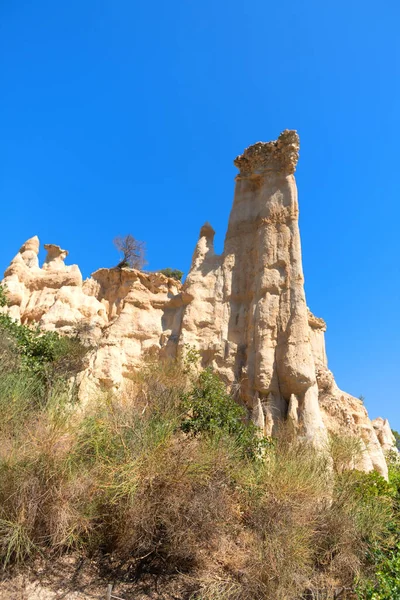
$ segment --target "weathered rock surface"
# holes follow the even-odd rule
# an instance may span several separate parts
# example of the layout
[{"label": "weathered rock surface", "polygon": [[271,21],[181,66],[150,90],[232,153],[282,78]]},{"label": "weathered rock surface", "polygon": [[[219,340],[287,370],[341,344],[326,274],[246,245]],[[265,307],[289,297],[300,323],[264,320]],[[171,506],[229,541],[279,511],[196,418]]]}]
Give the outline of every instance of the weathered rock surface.
[{"label": "weathered rock surface", "polygon": [[213,253],[213,230],[208,226],[202,228],[185,288],[192,301],[186,307],[182,325],[182,340],[198,347],[204,356],[220,370],[231,384],[236,383],[240,385],[241,394],[253,411],[254,420],[270,434],[277,422],[285,417],[291,404],[290,414],[296,425],[306,436],[316,440],[325,438],[325,430],[318,404],[318,390],[308,322],[308,312],[305,299],[298,220],[297,190],[293,173],[297,162],[299,145],[297,133],[285,130],[277,142],[254,144],[234,161],[240,172],[236,179],[236,190],[223,252],[219,258]]},{"label": "weathered rock surface", "polygon": [[366,470],[374,469],[387,476],[384,453],[394,446],[389,424],[382,419],[371,422],[361,401],[339,390],[327,365],[324,335],[326,323],[311,313],[306,304],[299,232],[297,191],[294,174],[298,159],[299,143],[297,132],[285,130],[275,142],[253,144],[233,161],[239,170],[232,209],[222,255],[215,254],[213,245],[214,231],[208,222],[201,228],[190,271],[184,285],[159,273],[146,273],[126,268],[100,269],[84,282],[78,267],[65,265],[66,251],[52,244],[45,245],[48,255],[41,269],[38,263],[39,240],[36,236],[25,242],[5,273],[4,282],[8,290],[10,316],[24,323],[38,323],[45,329],[68,334],[78,331],[95,347],[88,366],[82,377],[82,390],[97,387],[121,389],[148,352],[174,357],[186,343],[199,350],[204,365],[212,365],[232,388],[245,401],[253,421],[269,435],[281,420],[289,419],[299,434],[323,445],[328,431],[352,433],[362,439],[365,449],[362,467]]},{"label": "weathered rock surface", "polygon": [[388,420],[378,417],[371,422],[374,428],[381,446],[385,452],[393,451],[396,447],[396,440],[393,434]]}]

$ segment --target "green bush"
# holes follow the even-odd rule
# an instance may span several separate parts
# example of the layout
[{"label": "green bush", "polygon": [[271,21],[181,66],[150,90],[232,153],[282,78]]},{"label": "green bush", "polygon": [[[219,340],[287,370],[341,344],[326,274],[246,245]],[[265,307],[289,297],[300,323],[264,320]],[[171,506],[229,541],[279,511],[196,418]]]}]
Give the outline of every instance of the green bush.
[{"label": "green bush", "polygon": [[388,549],[384,549],[378,544],[373,548],[370,554],[370,560],[374,560],[376,567],[375,577],[358,586],[358,598],[361,600],[392,600],[400,598],[400,541]]},{"label": "green bush", "polygon": [[206,368],[200,374],[189,392],[183,395],[183,408],[187,412],[181,424],[182,431],[195,435],[206,434],[213,436],[226,435],[231,436],[246,454],[253,457],[262,456],[263,452],[272,442],[260,435],[259,431],[251,422],[247,422],[246,410],[236,402],[226,390],[225,384],[210,368]]},{"label": "green bush", "polygon": [[88,349],[82,349],[78,341],[64,336],[61,336],[55,332],[44,332],[38,326],[32,327],[19,324],[11,319],[8,315],[0,314],[0,335],[15,345],[16,350],[23,361],[26,368],[36,371],[40,371],[44,369],[46,365],[55,364],[64,358],[64,359],[76,357],[78,349],[85,353]]},{"label": "green bush", "polygon": [[[43,332],[38,325],[32,327],[20,324],[12,319],[6,314],[0,313],[0,338],[2,346],[13,346],[13,351],[20,359],[21,365],[27,370],[45,374],[47,367],[52,366],[52,375],[56,371],[63,375],[67,375],[81,367],[81,362],[88,349],[83,347],[77,338],[62,336],[55,332]],[[0,284],[0,307],[7,306],[7,296],[5,288]]]},{"label": "green bush", "polygon": [[181,281],[181,280],[183,276],[183,272],[176,269],[166,268],[159,271],[159,272],[166,276],[178,280],[176,281]]},{"label": "green bush", "polygon": [[364,480],[370,485],[364,486],[364,493],[388,498],[392,500],[393,511],[391,517],[387,522],[387,529],[385,538],[370,545],[367,556],[374,571],[373,575],[358,584],[358,599],[363,600],[391,600],[400,598],[400,466],[396,456],[391,461],[389,456],[389,481],[380,481],[378,476],[372,474],[364,475]]},{"label": "green bush", "polygon": [[[6,314],[0,313],[0,403],[3,407],[3,414],[9,414],[13,406],[17,415],[21,408],[30,409],[38,402],[44,402],[49,399],[54,390],[68,389],[72,395],[71,380],[83,367],[83,361],[88,348],[81,345],[78,339],[59,335],[55,332],[44,332],[38,326],[32,327],[20,324],[12,319]],[[5,296],[4,289],[0,285],[0,298]],[[14,398],[14,402],[10,403],[9,398]]]},{"label": "green bush", "polygon": [[6,292],[3,286],[0,283],[0,307],[3,307],[7,305],[7,299]]},{"label": "green bush", "polygon": [[392,432],[395,438],[396,442],[396,446],[399,451],[400,449],[400,435],[396,430],[392,430]]},{"label": "green bush", "polygon": [[184,406],[190,415],[183,420],[182,427],[183,431],[195,434],[202,432],[216,433],[218,431],[225,431],[230,434],[236,434],[241,428],[241,422],[245,416],[245,411],[227,392],[224,384],[218,376],[213,372],[210,367],[201,372],[195,384],[189,392],[184,396]]}]

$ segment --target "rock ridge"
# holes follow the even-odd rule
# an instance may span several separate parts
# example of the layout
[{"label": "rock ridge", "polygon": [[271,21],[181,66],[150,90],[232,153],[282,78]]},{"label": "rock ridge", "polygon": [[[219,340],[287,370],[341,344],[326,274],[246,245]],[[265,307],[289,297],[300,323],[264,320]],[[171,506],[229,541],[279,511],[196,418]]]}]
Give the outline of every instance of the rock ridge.
[{"label": "rock ridge", "polygon": [[164,357],[176,357],[188,343],[199,351],[203,366],[212,366],[247,405],[250,417],[265,434],[272,435],[281,421],[288,420],[297,433],[317,445],[325,445],[328,432],[352,433],[361,440],[364,450],[360,468],[367,470],[375,469],[387,477],[385,455],[394,445],[389,423],[382,419],[371,422],[361,401],[339,390],[328,367],[324,335],[326,328],[324,320],[313,315],[306,304],[298,220],[299,208],[294,174],[299,156],[299,139],[296,131],[284,130],[276,141],[251,145],[233,161],[240,171],[236,178],[234,198],[222,255],[214,252],[214,230],[208,221],[201,228],[185,285],[160,273],[149,273],[127,268],[99,269],[84,281],[77,265],[66,266],[67,251],[54,244],[46,244],[47,256],[41,269],[38,262],[39,241],[36,236],[27,240],[6,270],[3,282],[8,291],[10,317],[26,324],[37,323],[45,329],[67,334],[80,332],[94,348],[87,367],[80,377],[82,399],[98,388],[121,390],[149,352]]}]

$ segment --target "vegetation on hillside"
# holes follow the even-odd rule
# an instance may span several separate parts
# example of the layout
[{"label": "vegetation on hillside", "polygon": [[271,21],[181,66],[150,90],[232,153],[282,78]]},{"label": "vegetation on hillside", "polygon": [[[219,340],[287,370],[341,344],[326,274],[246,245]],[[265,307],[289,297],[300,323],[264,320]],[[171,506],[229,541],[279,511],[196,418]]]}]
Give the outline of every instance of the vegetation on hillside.
[{"label": "vegetation on hillside", "polygon": [[122,396],[102,395],[81,411],[76,411],[73,382],[87,351],[76,341],[16,324],[3,315],[0,321],[0,559],[6,573],[42,555],[52,560],[67,552],[90,557],[94,561],[108,560],[115,573],[134,578],[153,571],[171,578],[181,578],[185,596],[194,600],[278,600],[351,598],[385,600],[400,597],[400,470],[395,458],[391,462],[389,483],[375,473],[367,474],[346,469],[358,448],[352,439],[336,438],[331,441],[332,462],[283,428],[276,439],[262,439],[255,428],[246,424],[245,410],[233,400],[212,370],[197,371],[196,354],[190,350],[182,361],[148,362],[132,381],[131,389]]},{"label": "vegetation on hillside", "polygon": [[164,274],[165,276],[170,277],[177,280],[177,281],[181,281],[184,273],[181,271],[177,269],[165,268],[160,271],[160,273]]},{"label": "vegetation on hillside", "polygon": [[396,445],[399,451],[400,449],[400,435],[396,430],[392,430],[392,432],[394,436],[396,441]]}]

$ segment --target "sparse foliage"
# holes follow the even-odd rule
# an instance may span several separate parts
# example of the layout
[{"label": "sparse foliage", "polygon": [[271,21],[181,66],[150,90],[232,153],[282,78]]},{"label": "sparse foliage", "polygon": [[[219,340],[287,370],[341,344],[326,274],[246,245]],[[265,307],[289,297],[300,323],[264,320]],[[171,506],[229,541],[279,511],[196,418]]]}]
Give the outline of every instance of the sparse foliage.
[{"label": "sparse foliage", "polygon": [[361,463],[364,450],[360,439],[352,435],[337,434],[331,433],[329,437],[329,453],[332,459],[332,465],[335,473],[339,474],[354,469]]},{"label": "sparse foliage", "polygon": [[400,434],[396,430],[392,430],[392,432],[395,438],[396,442],[396,446],[399,451],[400,451]]},{"label": "sparse foliage", "polygon": [[161,270],[160,273],[164,274],[166,276],[178,280],[176,281],[181,281],[183,276],[183,272],[177,269],[166,268]]},{"label": "sparse foliage", "polygon": [[359,492],[363,499],[373,496],[378,497],[378,500],[385,501],[392,506],[392,512],[387,516],[386,536],[369,545],[367,557],[372,569],[371,576],[360,581],[357,587],[359,600],[392,600],[400,598],[400,467],[397,457],[393,457],[392,461],[389,456],[389,482],[385,481],[375,473],[363,474],[364,485]]},{"label": "sparse foliage", "polygon": [[116,248],[122,255],[122,259],[117,266],[121,268],[127,267],[142,270],[146,262],[145,259],[145,243],[136,239],[130,234],[123,236],[119,236],[114,239],[114,244]]},{"label": "sparse foliage", "polygon": [[56,371],[64,375],[73,370],[79,370],[82,359],[88,349],[82,347],[77,339],[61,336],[55,332],[42,331],[38,326],[32,327],[22,325],[11,319],[8,315],[0,314],[0,338],[14,347],[14,354],[18,356],[21,366],[25,370],[34,372],[43,377],[52,377]]},{"label": "sparse foliage", "polygon": [[[59,553],[79,552],[120,573],[137,580],[144,573],[157,573],[157,577],[181,577],[181,597],[205,600],[300,600],[346,598],[365,600],[391,600],[399,597],[400,541],[400,464],[394,460],[389,469],[389,483],[377,474],[346,470],[359,451],[350,439],[331,439],[334,468],[326,456],[282,427],[275,440],[260,440],[259,432],[246,424],[246,412],[229,396],[223,383],[211,369],[201,370],[199,352],[187,345],[180,360],[159,361],[153,358],[132,377],[130,391],[120,396],[101,396],[74,419],[68,385],[42,386],[42,376],[57,365],[57,380],[67,382],[71,372],[64,353],[71,354],[70,341],[4,321],[0,329],[0,562],[8,575],[10,565],[26,562],[40,554],[52,560]],[[257,449],[264,443],[262,461]]]},{"label": "sparse foliage", "polygon": [[0,307],[3,307],[7,305],[7,300],[6,291],[2,285],[0,283]]},{"label": "sparse foliage", "polygon": [[267,439],[259,436],[257,430],[252,423],[246,422],[246,411],[227,393],[225,385],[210,367],[201,372],[189,392],[183,396],[183,406],[187,413],[182,422],[181,427],[184,432],[196,435],[201,433],[213,436],[217,435],[226,434],[236,441],[244,453],[252,457],[261,456],[263,451],[270,443]]}]

